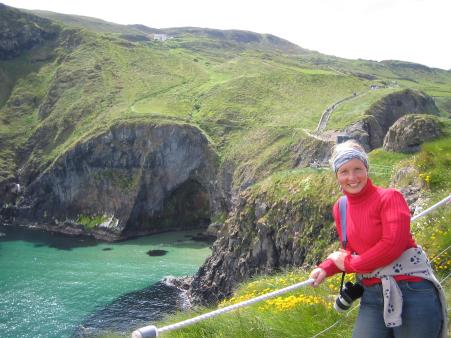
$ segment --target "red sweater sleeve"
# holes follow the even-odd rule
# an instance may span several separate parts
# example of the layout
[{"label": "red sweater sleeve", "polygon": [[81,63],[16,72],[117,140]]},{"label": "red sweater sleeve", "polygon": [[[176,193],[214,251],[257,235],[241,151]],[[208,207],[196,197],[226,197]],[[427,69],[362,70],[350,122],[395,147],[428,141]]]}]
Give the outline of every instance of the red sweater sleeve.
[{"label": "red sweater sleeve", "polygon": [[348,255],[345,259],[345,268],[346,272],[366,273],[387,265],[400,256],[407,246],[411,237],[410,232],[410,214],[408,206],[401,193],[392,189],[388,189],[382,197],[380,214],[382,226],[382,234],[381,238],[376,244],[366,251],[359,255]]}]

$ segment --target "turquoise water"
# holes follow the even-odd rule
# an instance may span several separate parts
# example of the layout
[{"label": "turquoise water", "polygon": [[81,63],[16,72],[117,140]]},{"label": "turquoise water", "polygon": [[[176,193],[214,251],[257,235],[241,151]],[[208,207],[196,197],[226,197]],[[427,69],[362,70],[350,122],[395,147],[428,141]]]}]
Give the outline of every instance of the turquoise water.
[{"label": "turquoise water", "polygon": [[[111,332],[117,331],[129,333],[143,324],[148,325],[147,320],[158,319],[162,312],[170,311],[175,305],[174,299],[178,295],[171,289],[159,282],[164,276],[174,276],[193,275],[211,251],[206,243],[193,241],[189,236],[195,234],[191,232],[169,233],[139,238],[118,243],[99,243],[90,239],[71,238],[42,232],[0,227],[0,232],[6,234],[0,238],[0,338],[33,337],[61,337],[84,336],[104,330]],[[146,253],[150,250],[166,250],[166,254],[162,256],[150,256]]]}]

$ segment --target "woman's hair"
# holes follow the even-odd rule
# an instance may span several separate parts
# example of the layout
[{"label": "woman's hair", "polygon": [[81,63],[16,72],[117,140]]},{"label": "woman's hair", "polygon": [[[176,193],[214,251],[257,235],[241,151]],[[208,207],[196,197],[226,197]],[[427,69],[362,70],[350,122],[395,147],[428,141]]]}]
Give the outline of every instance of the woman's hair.
[{"label": "woman's hair", "polygon": [[335,146],[332,155],[330,162],[333,170],[334,170],[335,174],[341,166],[347,162],[353,159],[358,159],[362,161],[367,169],[369,169],[368,157],[363,147],[354,140],[348,140]]}]

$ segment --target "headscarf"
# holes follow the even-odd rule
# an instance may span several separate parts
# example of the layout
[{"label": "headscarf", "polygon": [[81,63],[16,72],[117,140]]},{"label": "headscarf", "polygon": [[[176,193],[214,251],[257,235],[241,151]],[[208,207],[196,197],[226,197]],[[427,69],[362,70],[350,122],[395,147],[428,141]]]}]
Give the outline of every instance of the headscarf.
[{"label": "headscarf", "polygon": [[368,157],[366,153],[355,148],[350,146],[345,146],[337,151],[333,159],[332,160],[332,168],[336,174],[340,167],[349,161],[353,159],[358,159],[363,162],[368,171],[369,166],[368,161]]}]

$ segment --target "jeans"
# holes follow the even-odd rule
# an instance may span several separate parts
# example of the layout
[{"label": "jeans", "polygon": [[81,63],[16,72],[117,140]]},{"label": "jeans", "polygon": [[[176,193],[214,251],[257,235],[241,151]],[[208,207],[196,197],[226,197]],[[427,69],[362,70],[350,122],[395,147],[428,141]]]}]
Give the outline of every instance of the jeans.
[{"label": "jeans", "polygon": [[399,281],[398,285],[402,292],[403,297],[402,320],[402,325],[394,328],[386,328],[383,317],[383,301],[382,286],[378,284],[368,287],[364,287],[365,290],[361,300],[359,314],[353,332],[352,338],[435,338],[439,337],[442,324],[442,313],[440,300],[437,291],[432,283],[426,280],[418,282],[413,282]]}]

